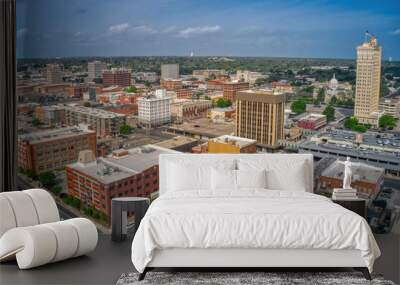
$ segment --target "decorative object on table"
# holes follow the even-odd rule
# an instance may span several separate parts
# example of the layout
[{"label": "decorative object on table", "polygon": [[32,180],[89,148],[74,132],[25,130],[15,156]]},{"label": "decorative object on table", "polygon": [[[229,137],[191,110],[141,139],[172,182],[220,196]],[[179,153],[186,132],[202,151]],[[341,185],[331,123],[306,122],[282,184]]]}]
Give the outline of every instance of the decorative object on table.
[{"label": "decorative object on table", "polygon": [[111,218],[112,230],[112,241],[121,241],[125,240],[128,234],[128,213],[133,211],[134,215],[134,226],[133,235],[135,234],[139,226],[140,222],[145,214],[151,201],[147,198],[139,197],[120,197],[116,198],[113,198],[111,206],[112,210]]},{"label": "decorative object on table", "polygon": [[338,204],[347,209],[353,212],[358,214],[364,218],[366,218],[366,200],[364,199],[358,198],[355,198],[351,199],[332,199],[333,202]]},{"label": "decorative object on table", "polygon": [[135,285],[156,284],[161,285],[166,284],[170,285],[181,284],[192,284],[195,280],[195,284],[231,285],[274,284],[324,284],[328,285],[345,284],[359,285],[363,284],[388,285],[396,285],[392,281],[386,280],[380,275],[373,275],[373,281],[365,280],[360,272],[149,272],[147,278],[138,282],[138,273],[134,273],[122,274],[115,285]]},{"label": "decorative object on table", "polygon": [[353,176],[352,167],[357,165],[360,163],[355,163],[350,161],[350,157],[346,157],[346,161],[342,162],[343,161],[338,161],[339,163],[344,165],[343,185],[342,188],[334,188],[332,195],[332,199],[334,200],[339,199],[346,199],[348,200],[353,199],[357,199],[357,190],[352,188],[351,185]]},{"label": "decorative object on table", "polygon": [[0,193],[0,215],[1,219],[0,228],[0,261],[5,261],[16,259],[20,269],[27,269],[50,263],[59,261],[86,254],[92,251],[96,248],[98,239],[98,233],[95,225],[90,220],[82,218],[77,218],[61,221],[55,201],[47,191],[42,189],[29,189],[31,190],[6,192]]},{"label": "decorative object on table", "polygon": [[343,185],[343,189],[353,189],[351,188],[352,176],[352,168],[351,170],[352,165],[354,165],[356,164],[350,161],[350,157],[347,157],[345,162],[340,161],[338,162],[344,165],[344,170]]},{"label": "decorative object on table", "polygon": [[355,189],[350,189],[334,188],[332,195],[332,200],[347,200],[358,199],[357,194],[357,190]]}]

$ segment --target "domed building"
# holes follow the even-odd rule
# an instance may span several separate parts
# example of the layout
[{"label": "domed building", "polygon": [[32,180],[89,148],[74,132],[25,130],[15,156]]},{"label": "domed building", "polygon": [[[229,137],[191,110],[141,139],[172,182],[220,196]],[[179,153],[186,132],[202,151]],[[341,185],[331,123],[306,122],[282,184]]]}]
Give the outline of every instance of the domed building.
[{"label": "domed building", "polygon": [[333,76],[329,82],[329,83],[326,89],[324,103],[329,104],[333,96],[334,96],[338,99],[342,100],[347,98],[351,98],[352,93],[351,89],[351,85],[349,83],[343,84],[339,84],[338,80],[336,78],[334,73]]},{"label": "domed building", "polygon": [[337,90],[338,86],[338,81],[335,77],[335,74],[333,74],[333,78],[330,80],[329,85],[329,89],[333,90]]}]

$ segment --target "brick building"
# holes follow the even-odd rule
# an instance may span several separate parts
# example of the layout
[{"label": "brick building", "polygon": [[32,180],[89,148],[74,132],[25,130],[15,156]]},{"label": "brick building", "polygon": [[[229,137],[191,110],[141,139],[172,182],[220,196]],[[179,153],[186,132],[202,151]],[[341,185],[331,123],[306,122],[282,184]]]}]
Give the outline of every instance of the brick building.
[{"label": "brick building", "polygon": [[[364,198],[371,198],[375,196],[379,191],[383,183],[385,170],[382,168],[376,167],[363,163],[358,163],[352,166],[353,177],[351,187],[357,189],[358,196]],[[343,183],[344,169],[344,165],[336,161],[335,161],[326,168],[322,173],[319,178],[318,185],[318,191],[331,194],[334,188],[342,188]]]},{"label": "brick building", "polygon": [[79,152],[83,150],[91,150],[96,154],[96,132],[89,130],[85,130],[78,127],[71,127],[32,133],[18,136],[18,166],[25,170],[29,170],[38,174],[43,172],[62,168],[66,165],[77,161]]},{"label": "brick building", "polygon": [[114,68],[110,70],[104,70],[102,74],[103,82],[104,85],[117,85],[121,87],[129,87],[131,84],[131,73],[129,70],[120,68]]},{"label": "brick building", "polygon": [[224,87],[225,81],[221,80],[210,80],[208,81],[207,82],[207,89],[210,90],[218,90],[223,91]]},{"label": "brick building", "polygon": [[171,114],[174,119],[178,121],[183,121],[181,120],[185,119],[200,117],[207,117],[208,110],[212,108],[212,104],[211,100],[202,100],[180,99],[175,99],[171,105]]},{"label": "brick building", "polygon": [[226,100],[230,100],[231,102],[235,102],[237,93],[239,91],[245,90],[249,89],[249,83],[247,82],[225,82],[223,86],[223,98]]},{"label": "brick building", "polygon": [[193,91],[190,89],[185,88],[183,89],[176,90],[177,97],[178,99],[182,98],[185,99],[191,99],[193,96]]},{"label": "brick building", "polygon": [[67,185],[69,194],[81,200],[82,204],[88,207],[93,207],[103,213],[109,218],[111,214],[111,200],[115,197],[148,197],[153,193],[158,191],[159,183],[158,160],[161,153],[176,153],[176,151],[151,145],[127,150],[123,149],[117,150],[107,157],[102,157],[95,160],[93,156],[82,154],[79,161],[66,167]]},{"label": "brick building", "polygon": [[327,120],[326,115],[318,114],[310,114],[300,119],[299,120],[297,124],[299,128],[305,129],[316,130],[326,125],[327,124]]},{"label": "brick building", "polygon": [[69,96],[74,98],[78,98],[82,99],[85,92],[88,92],[88,86],[80,84],[76,85],[74,85],[68,88]]},{"label": "brick building", "polygon": [[176,91],[182,89],[182,80],[180,79],[162,79],[160,82],[160,88],[163,89]]},{"label": "brick building", "polygon": [[65,123],[68,125],[74,125],[85,124],[89,125],[92,129],[96,131],[98,137],[102,137],[113,136],[119,135],[120,126],[126,124],[126,116],[124,115],[111,112],[105,110],[86,107],[80,106],[65,106]]},{"label": "brick building", "polygon": [[53,127],[55,126],[64,125],[65,123],[65,110],[63,106],[55,105],[51,105],[49,106],[39,106],[35,108],[35,117],[41,121],[43,123]]}]

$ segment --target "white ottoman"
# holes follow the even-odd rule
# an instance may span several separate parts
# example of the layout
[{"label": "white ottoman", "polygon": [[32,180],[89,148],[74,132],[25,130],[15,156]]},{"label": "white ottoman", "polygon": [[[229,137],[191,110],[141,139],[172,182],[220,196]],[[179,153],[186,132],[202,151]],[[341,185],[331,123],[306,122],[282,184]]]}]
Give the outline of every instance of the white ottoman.
[{"label": "white ottoman", "polygon": [[13,228],[5,233],[0,239],[0,260],[5,260],[9,259],[15,255],[18,265],[20,269],[26,269],[36,267],[45,264],[83,255],[95,249],[98,239],[97,229],[90,220],[82,218],[77,218],[68,220],[26,227]]},{"label": "white ottoman", "polygon": [[12,259],[16,259],[21,270],[86,254],[95,249],[98,239],[98,235],[96,227],[90,220],[82,218],[77,218],[64,221],[60,221],[57,206],[53,198],[46,190],[40,189],[32,189],[23,191],[4,192],[0,193],[0,262]]}]

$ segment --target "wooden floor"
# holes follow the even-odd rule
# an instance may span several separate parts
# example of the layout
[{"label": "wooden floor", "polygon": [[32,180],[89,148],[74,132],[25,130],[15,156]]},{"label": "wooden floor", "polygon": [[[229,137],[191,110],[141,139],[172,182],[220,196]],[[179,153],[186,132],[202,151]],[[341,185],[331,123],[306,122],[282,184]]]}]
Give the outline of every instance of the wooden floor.
[{"label": "wooden floor", "polygon": [[[130,253],[131,241],[127,241],[120,243],[115,243],[110,240],[110,236],[106,235],[99,235],[99,243],[96,250],[87,256],[84,256],[28,270],[19,270],[15,262],[9,262],[0,265],[0,285],[32,284],[99,284],[115,284],[121,274],[127,272],[133,272],[134,268],[131,262]],[[376,238],[382,252],[382,257],[377,260],[375,266],[375,272],[383,274],[385,278],[400,284],[400,237],[392,235],[378,235]]]}]

